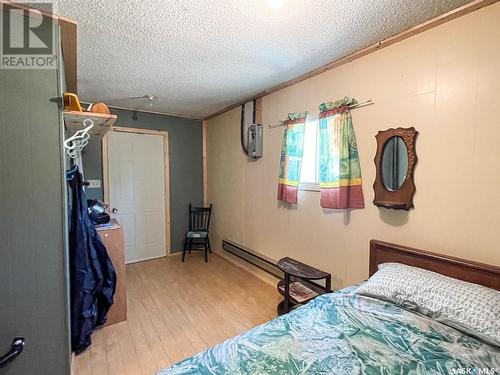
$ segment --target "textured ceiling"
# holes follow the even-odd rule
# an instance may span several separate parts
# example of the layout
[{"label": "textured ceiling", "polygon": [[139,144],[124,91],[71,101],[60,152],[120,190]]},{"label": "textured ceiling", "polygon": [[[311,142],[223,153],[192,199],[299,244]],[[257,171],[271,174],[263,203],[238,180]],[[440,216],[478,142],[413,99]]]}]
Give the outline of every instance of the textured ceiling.
[{"label": "textured ceiling", "polygon": [[[112,105],[199,117],[208,115],[270,87],[288,80],[469,2],[465,0],[286,0],[282,8],[276,11],[268,4],[274,0],[237,1],[233,0],[86,0],[58,0],[57,5],[59,14],[78,21],[78,75],[79,95],[83,101],[105,101]],[[147,100],[112,100],[155,93],[160,99],[149,108]]]}]

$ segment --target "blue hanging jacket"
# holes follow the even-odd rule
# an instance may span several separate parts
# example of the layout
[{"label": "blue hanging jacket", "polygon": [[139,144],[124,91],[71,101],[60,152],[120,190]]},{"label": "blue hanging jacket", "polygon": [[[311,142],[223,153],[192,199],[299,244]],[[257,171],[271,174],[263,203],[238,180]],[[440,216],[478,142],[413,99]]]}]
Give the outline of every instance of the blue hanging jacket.
[{"label": "blue hanging jacket", "polygon": [[116,286],[116,276],[115,271],[106,249],[99,236],[88,214],[87,201],[83,187],[82,175],[78,172],[78,166],[66,172],[66,177],[71,190],[71,217],[69,243],[70,253],[71,314],[71,332],[72,350],[78,353],[86,349],[91,343],[91,335],[95,328],[106,323],[107,314],[112,304]]}]

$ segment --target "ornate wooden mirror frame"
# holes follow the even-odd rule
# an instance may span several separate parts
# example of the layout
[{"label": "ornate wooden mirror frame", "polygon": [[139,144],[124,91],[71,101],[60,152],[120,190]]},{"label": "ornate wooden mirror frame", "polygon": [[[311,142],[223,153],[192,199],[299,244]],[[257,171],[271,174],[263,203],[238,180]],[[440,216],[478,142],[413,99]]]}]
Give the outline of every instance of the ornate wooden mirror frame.
[{"label": "ornate wooden mirror frame", "polygon": [[[415,148],[415,141],[418,133],[413,126],[409,128],[393,128],[383,131],[379,131],[376,136],[377,142],[377,152],[374,160],[376,167],[376,177],[373,185],[375,196],[373,203],[379,207],[401,210],[408,210],[414,207],[413,202],[413,196],[415,191],[414,176],[414,169],[417,162],[417,158]],[[394,190],[390,190],[385,187],[382,174],[382,162],[384,150],[387,142],[394,137],[400,137],[405,143],[407,154],[407,171],[406,176],[400,187]]]}]

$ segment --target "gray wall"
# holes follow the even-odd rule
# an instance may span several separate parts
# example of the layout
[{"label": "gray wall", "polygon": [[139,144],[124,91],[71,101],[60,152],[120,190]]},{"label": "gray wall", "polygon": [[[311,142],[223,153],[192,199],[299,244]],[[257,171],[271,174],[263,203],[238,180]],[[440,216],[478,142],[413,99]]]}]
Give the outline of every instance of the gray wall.
[{"label": "gray wall", "polygon": [[65,214],[66,200],[62,146],[63,126],[57,104],[49,100],[59,95],[57,70],[0,70],[0,308],[0,356],[7,352],[14,336],[26,336],[26,347],[22,355],[7,367],[0,369],[0,374],[45,374],[64,375],[70,373],[69,308],[66,223]]},{"label": "gray wall", "polygon": [[[132,111],[125,110],[111,109],[112,113],[117,115],[118,119],[115,125],[120,126],[147,129],[169,131],[170,203],[171,229],[171,248],[173,252],[182,250],[184,234],[188,228],[188,204],[201,205],[203,200],[202,151],[202,120],[196,120],[164,115],[139,112],[134,117]],[[98,179],[102,181],[102,156],[100,139],[91,139],[85,150],[83,157],[85,180]],[[86,189],[88,198],[103,199],[102,189]]]}]

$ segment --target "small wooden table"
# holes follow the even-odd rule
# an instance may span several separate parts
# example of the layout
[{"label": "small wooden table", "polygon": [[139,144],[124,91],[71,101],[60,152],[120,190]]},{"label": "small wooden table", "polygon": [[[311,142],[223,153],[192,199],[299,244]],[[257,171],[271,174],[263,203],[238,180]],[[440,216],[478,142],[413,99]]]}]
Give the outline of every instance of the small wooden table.
[{"label": "small wooden table", "polygon": [[[277,286],[278,292],[284,296],[284,300],[278,304],[277,309],[278,314],[281,315],[287,313],[293,309],[308,302],[317,296],[317,295],[331,292],[331,274],[310,266],[288,257],[286,257],[279,260],[277,264],[280,270],[284,272],[284,279],[279,281]],[[315,283],[307,283],[310,284],[314,284],[314,291],[318,294],[308,299],[300,302],[291,296],[289,288],[290,286],[291,278],[303,280],[309,282],[312,280],[318,280],[325,279],[325,287]]]},{"label": "small wooden table", "polygon": [[123,229],[116,219],[111,219],[109,225],[97,228],[96,229],[107,250],[109,256],[114,267],[116,275],[116,289],[114,297],[114,302],[109,311],[107,321],[105,326],[107,326],[123,321],[127,320],[127,302],[126,279],[125,262]]}]

